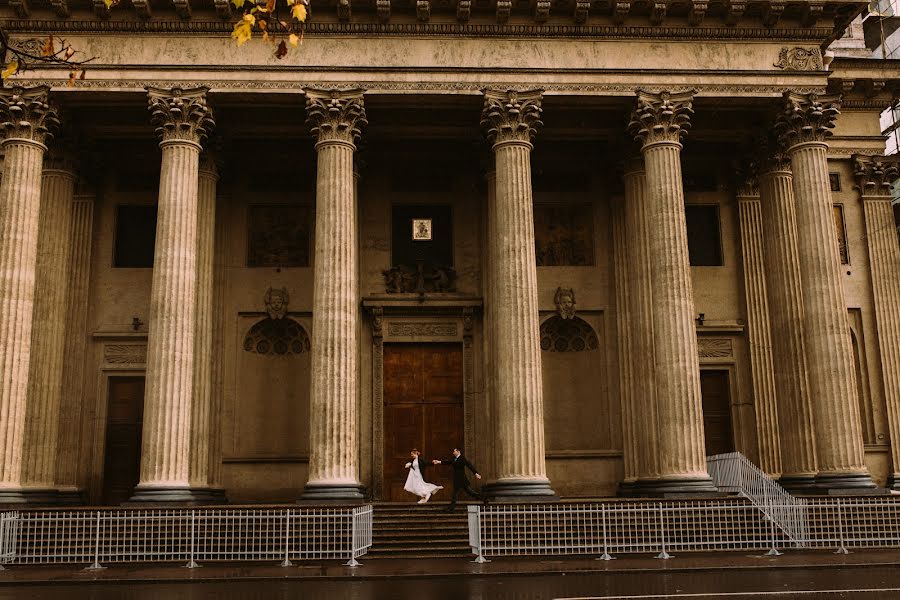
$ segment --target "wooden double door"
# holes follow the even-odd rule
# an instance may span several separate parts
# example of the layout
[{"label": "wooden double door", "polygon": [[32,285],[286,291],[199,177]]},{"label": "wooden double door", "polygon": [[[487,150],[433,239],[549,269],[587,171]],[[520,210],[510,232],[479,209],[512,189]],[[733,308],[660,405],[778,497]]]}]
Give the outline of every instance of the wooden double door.
[{"label": "wooden double door", "polygon": [[142,429],[145,378],[141,376],[110,377],[109,388],[103,479],[102,503],[106,505],[117,505],[127,501],[133,494],[140,477]]},{"label": "wooden double door", "polygon": [[[410,451],[417,448],[428,463],[434,458],[449,458],[453,447],[461,447],[464,440],[463,361],[461,344],[441,343],[405,344],[384,344],[383,354],[384,442],[383,499],[390,501],[411,501],[415,498],[403,489],[408,473],[404,466],[410,459]],[[445,465],[426,468],[425,481],[445,486],[445,490],[439,498],[448,499],[452,485],[451,469]]]}]

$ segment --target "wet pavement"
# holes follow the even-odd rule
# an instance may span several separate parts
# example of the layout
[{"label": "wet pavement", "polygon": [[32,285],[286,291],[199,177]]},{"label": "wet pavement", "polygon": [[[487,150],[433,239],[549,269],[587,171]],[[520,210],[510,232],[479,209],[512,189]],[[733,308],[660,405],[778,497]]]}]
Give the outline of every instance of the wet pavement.
[{"label": "wet pavement", "polygon": [[900,599],[900,552],[859,552],[844,557],[829,552],[793,554],[777,557],[737,553],[686,555],[665,561],[644,557],[626,557],[609,562],[586,558],[506,559],[480,565],[463,560],[370,560],[356,570],[334,564],[304,565],[285,568],[269,565],[209,565],[195,570],[174,566],[120,566],[97,572],[80,571],[77,566],[43,567],[12,566],[0,574],[0,600],[81,600],[205,600],[209,599],[252,600],[324,599],[333,600],[545,600],[565,598],[642,599],[683,598],[743,600],[753,598],[801,599],[822,598]]}]

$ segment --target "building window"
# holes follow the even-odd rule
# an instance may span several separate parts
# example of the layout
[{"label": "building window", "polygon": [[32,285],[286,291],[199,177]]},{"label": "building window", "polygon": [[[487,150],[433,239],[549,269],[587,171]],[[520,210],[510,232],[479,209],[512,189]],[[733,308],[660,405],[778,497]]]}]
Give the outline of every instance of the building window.
[{"label": "building window", "polygon": [[829,178],[830,190],[833,192],[841,192],[841,182],[839,173],[829,173]]},{"label": "building window", "polygon": [[118,268],[152,268],[154,263],[155,240],[157,221],[157,205],[118,205],[116,213],[116,228],[113,267]]},{"label": "building window", "polygon": [[286,205],[250,205],[248,215],[248,244],[247,267],[309,267],[309,249],[312,208],[308,205]]},{"label": "building window", "polygon": [[593,229],[593,219],[591,204],[536,204],[534,208],[534,221],[536,253],[536,264],[543,267],[558,266],[594,266]]},{"label": "building window", "polygon": [[718,205],[686,205],[685,208],[690,266],[723,266],[722,256],[719,211]]},{"label": "building window", "polygon": [[844,216],[843,210],[843,206],[836,203],[833,207],[833,217],[838,246],[839,255],[841,264],[850,264]]}]

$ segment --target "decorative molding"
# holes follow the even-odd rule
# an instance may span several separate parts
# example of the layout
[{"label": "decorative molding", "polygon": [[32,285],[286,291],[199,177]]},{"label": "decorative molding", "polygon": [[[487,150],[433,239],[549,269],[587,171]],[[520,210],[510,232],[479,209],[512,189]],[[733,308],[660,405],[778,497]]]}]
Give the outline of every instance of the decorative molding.
[{"label": "decorative molding", "polygon": [[104,363],[114,364],[142,365],[146,363],[147,353],[147,344],[106,344],[103,348]]},{"label": "decorative molding", "polygon": [[28,18],[30,15],[30,5],[29,0],[9,0],[9,4],[11,8],[15,11],[16,15],[21,18]]},{"label": "decorative molding", "polygon": [[550,0],[535,0],[534,18],[537,23],[544,23],[548,20],[550,12],[550,7],[551,3]]},{"label": "decorative molding", "polygon": [[170,89],[148,88],[148,107],[151,113],[151,119],[156,128],[156,132],[162,141],[179,140],[202,143],[215,126],[211,108],[207,105],[206,94],[209,88],[201,87],[186,89],[177,87]]},{"label": "decorative molding", "polygon": [[457,20],[461,23],[466,23],[471,19],[472,0],[457,0]]},{"label": "decorative molding", "polygon": [[582,24],[586,22],[590,12],[590,0],[575,0],[575,9],[574,16],[576,24]]},{"label": "decorative molding", "polygon": [[[833,31],[829,28],[781,28],[691,27],[665,26],[655,27],[608,25],[545,25],[517,24],[513,27],[501,24],[437,23],[381,23],[316,22],[305,24],[305,35],[328,34],[351,35],[379,35],[394,36],[419,35],[497,37],[533,37],[663,39],[716,39],[813,41],[818,42],[829,37]],[[221,21],[189,21],[171,20],[137,21],[12,19],[3,22],[7,32],[54,33],[156,33],[166,34],[229,33],[233,30],[233,23]],[[498,0],[498,14],[503,4],[511,7],[510,0]],[[741,3],[732,2],[732,10]],[[104,6],[103,0],[93,0],[97,3]]]},{"label": "decorative molding", "polygon": [[418,22],[426,23],[430,20],[431,14],[431,5],[430,0],[416,0],[416,13]]},{"label": "decorative molding", "polygon": [[105,20],[102,22],[109,22],[105,19],[109,19],[110,14],[109,7],[104,0],[92,0],[92,6],[93,12],[98,18]]},{"label": "decorative molding", "polygon": [[17,86],[10,88],[0,89],[0,129],[6,138],[28,139],[41,144],[45,144],[52,140],[60,124],[57,111],[49,102],[49,87],[41,86],[26,88]]},{"label": "decorative molding", "polygon": [[777,62],[773,63],[773,66],[788,71],[822,71],[823,65],[821,50],[817,47],[806,48],[800,47],[782,47],[779,54],[779,58]]},{"label": "decorative molding", "polygon": [[511,12],[512,4],[511,0],[497,0],[496,13],[496,19],[499,24],[505,24],[508,20]]},{"label": "decorative molding", "polygon": [[313,135],[319,143],[338,141],[353,145],[358,141],[362,129],[367,124],[362,89],[357,89],[344,91],[335,89],[326,90],[312,89],[305,89],[307,100],[306,104],[307,124],[311,129]]},{"label": "decorative molding", "polygon": [[138,16],[143,19],[150,19],[152,15],[150,0],[133,0],[133,5],[136,11]]},{"label": "decorative molding", "polygon": [[338,19],[342,22],[349,22],[351,18],[352,14],[351,0],[337,0],[337,13]]},{"label": "decorative molding", "polygon": [[404,322],[392,322],[388,324],[388,335],[398,337],[458,337],[458,325],[454,322],[416,322],[412,323]]},{"label": "decorative molding", "polygon": [[386,24],[390,18],[391,14],[391,4],[390,0],[376,0],[376,11],[378,20],[382,23]]},{"label": "decorative molding", "polygon": [[489,142],[494,145],[512,141],[530,143],[534,137],[538,128],[542,126],[541,113],[542,90],[534,90],[518,92],[514,90],[500,91],[487,89],[484,93],[484,107],[482,113],[481,126]]},{"label": "decorative molding", "polygon": [[70,12],[67,0],[50,0],[50,3],[55,12],[59,17],[66,18],[70,16]]},{"label": "decorative molding", "polygon": [[699,25],[706,15],[709,4],[708,0],[691,0],[690,6],[691,6],[688,16],[688,21],[690,25],[695,26]]},{"label": "decorative molding", "polygon": [[[179,17],[186,20],[191,18],[191,7],[190,0],[173,0],[174,5],[176,13]],[[217,9],[218,12],[218,6]]]},{"label": "decorative molding", "polygon": [[677,92],[663,91],[656,93],[643,90],[637,90],[637,107],[633,112],[627,128],[636,141],[645,146],[660,142],[680,142],[690,127],[690,117],[693,113],[692,103],[696,90],[692,90]]},{"label": "decorative molding", "polygon": [[732,340],[728,338],[716,338],[698,337],[698,350],[700,358],[729,358],[733,357],[733,347]]},{"label": "decorative molding", "polygon": [[231,0],[214,0],[214,3],[217,15],[222,19],[231,20],[233,13]]}]

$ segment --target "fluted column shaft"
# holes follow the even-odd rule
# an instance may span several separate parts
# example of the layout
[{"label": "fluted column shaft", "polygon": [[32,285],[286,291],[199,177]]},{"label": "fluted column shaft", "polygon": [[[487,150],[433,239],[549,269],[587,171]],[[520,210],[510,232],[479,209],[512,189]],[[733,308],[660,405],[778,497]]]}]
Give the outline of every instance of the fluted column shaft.
[{"label": "fluted column shaft", "polygon": [[[619,395],[622,417],[624,478],[621,493],[630,494],[639,473],[640,453],[641,448],[637,441],[636,406],[637,395],[635,391],[636,383],[633,367],[634,356],[633,321],[631,305],[631,291],[628,280],[631,257],[628,251],[628,241],[626,229],[625,206],[626,199],[614,197],[611,201],[611,216],[616,306],[616,320],[619,374]],[[626,173],[626,188],[628,178]]]},{"label": "fluted column shaft", "polygon": [[31,358],[35,287],[38,250],[38,228],[41,198],[41,182],[42,164],[46,148],[45,144],[58,124],[55,112],[47,103],[47,88],[20,89],[0,89],[0,127],[6,136],[1,143],[4,156],[3,176],[0,182],[0,503],[23,502],[27,498],[22,494],[23,450]]},{"label": "fluted column shaft", "polygon": [[56,480],[62,502],[77,503],[82,500],[81,462],[79,458],[81,436],[84,371],[83,357],[86,349],[90,266],[93,229],[94,197],[90,195],[77,195],[71,206],[70,238],[67,244],[70,249],[66,306],[66,334],[64,355],[67,359],[63,366],[63,390],[59,420],[66,426],[60,427]]},{"label": "fluted column shaft", "polygon": [[856,379],[847,313],[838,261],[838,251],[834,227],[826,151],[827,145],[818,141],[794,145],[789,150],[794,176],[793,185],[797,206],[799,260],[804,287],[805,328],[810,388],[815,421],[820,484],[844,487],[873,487],[865,464],[862,432],[858,405]]},{"label": "fluted column shaft", "polygon": [[632,332],[632,353],[630,357],[633,380],[635,436],[639,449],[638,476],[640,488],[642,482],[655,480],[659,475],[658,419],[656,397],[655,368],[655,343],[653,331],[653,301],[651,283],[649,202],[646,177],[642,162],[638,159],[625,174],[625,229],[628,261],[627,266],[627,282],[630,306],[629,326]]},{"label": "fluted column shaft", "polygon": [[211,413],[212,382],[213,286],[214,269],[213,265],[216,197],[218,174],[214,163],[210,157],[204,157],[199,167],[198,176],[197,229],[197,268],[196,291],[195,342],[194,352],[197,358],[194,370],[194,386],[192,408],[192,425],[190,431],[190,482],[192,487],[209,488],[210,439],[213,432],[218,433],[217,428],[212,430],[213,418],[218,423],[217,415]]},{"label": "fluted column shaft", "polygon": [[496,354],[494,345],[495,331],[494,299],[496,295],[496,281],[494,277],[494,273],[491,236],[494,229],[494,212],[496,204],[496,173],[492,166],[485,176],[487,188],[487,200],[485,208],[485,219],[482,251],[484,255],[484,260],[482,265],[483,273],[484,301],[484,329],[483,342],[485,357],[484,379],[486,392],[487,409],[485,417],[490,425],[492,439],[489,468],[495,473],[496,469],[498,448],[496,442],[498,434],[499,425],[496,420],[496,413],[497,395],[495,377]]},{"label": "fluted column shaft", "polygon": [[898,243],[891,204],[890,185],[897,179],[898,171],[896,164],[881,162],[881,157],[855,156],[855,164],[864,215],[878,342],[880,351],[889,431],[891,443],[892,473],[888,483],[894,490],[900,490],[900,247]]},{"label": "fluted column shaft", "polygon": [[812,486],[818,470],[811,395],[808,388],[806,354],[803,328],[804,316],[803,301],[797,245],[797,227],[791,170],[779,168],[764,173],[760,179],[760,200],[763,213],[764,252],[767,297],[770,311],[774,365],[774,377],[778,407],[779,436],[782,450],[782,473],[781,482],[787,489],[803,489]]},{"label": "fluted column shaft", "polygon": [[213,125],[210,111],[205,101],[205,89],[183,91],[150,90],[149,106],[161,140],[162,158],[159,189],[157,226],[151,294],[140,480],[132,501],[165,501],[194,502],[202,499],[191,481],[193,457],[199,449],[193,446],[192,430],[199,425],[195,420],[197,366],[209,357],[197,357],[198,283],[200,275],[199,196],[199,159],[202,140]]},{"label": "fluted column shaft", "polygon": [[211,366],[212,388],[210,407],[211,417],[209,451],[209,485],[214,488],[222,488],[222,423],[221,414],[224,401],[224,391],[225,309],[227,261],[228,224],[225,211],[227,205],[225,199],[219,194],[216,204],[214,255],[214,284],[212,316],[213,325]]},{"label": "fluted column shaft", "polygon": [[532,147],[531,140],[540,124],[541,92],[501,92],[487,91],[481,121],[494,153],[496,180],[490,237],[492,261],[494,341],[496,408],[495,418],[498,425],[497,479],[492,493],[505,497],[536,497],[554,495],[546,475],[541,361],[530,155]]},{"label": "fluted column shaft", "polygon": [[629,129],[642,146],[649,206],[647,218],[651,273],[652,320],[655,345],[655,373],[659,453],[659,478],[653,485],[642,486],[652,493],[672,491],[705,493],[715,490],[706,470],[702,401],[700,392],[698,348],[694,318],[693,293],[688,251],[680,154],[682,146],[680,140],[690,125],[692,93],[652,93],[640,91]]},{"label": "fluted column shaft", "polygon": [[781,475],[781,458],[773,365],[772,341],[770,330],[770,321],[765,278],[764,243],[761,202],[758,195],[738,195],[745,296],[747,311],[748,334],[760,461],[760,468],[773,478]]},{"label": "fluted column shaft", "polygon": [[310,453],[309,476],[304,495],[308,499],[331,498],[360,499],[358,410],[359,382],[359,317],[357,213],[353,161],[356,140],[365,121],[362,92],[323,92],[307,90],[307,115],[316,137],[317,168],[315,256],[312,331],[313,335],[310,422]]},{"label": "fluted column shaft", "polygon": [[55,501],[55,476],[65,343],[66,315],[72,200],[74,193],[75,175],[70,168],[52,168],[43,170],[41,207],[34,308],[35,316],[32,334],[32,347],[24,453],[25,459],[23,482],[25,486],[43,491],[48,502]]}]

